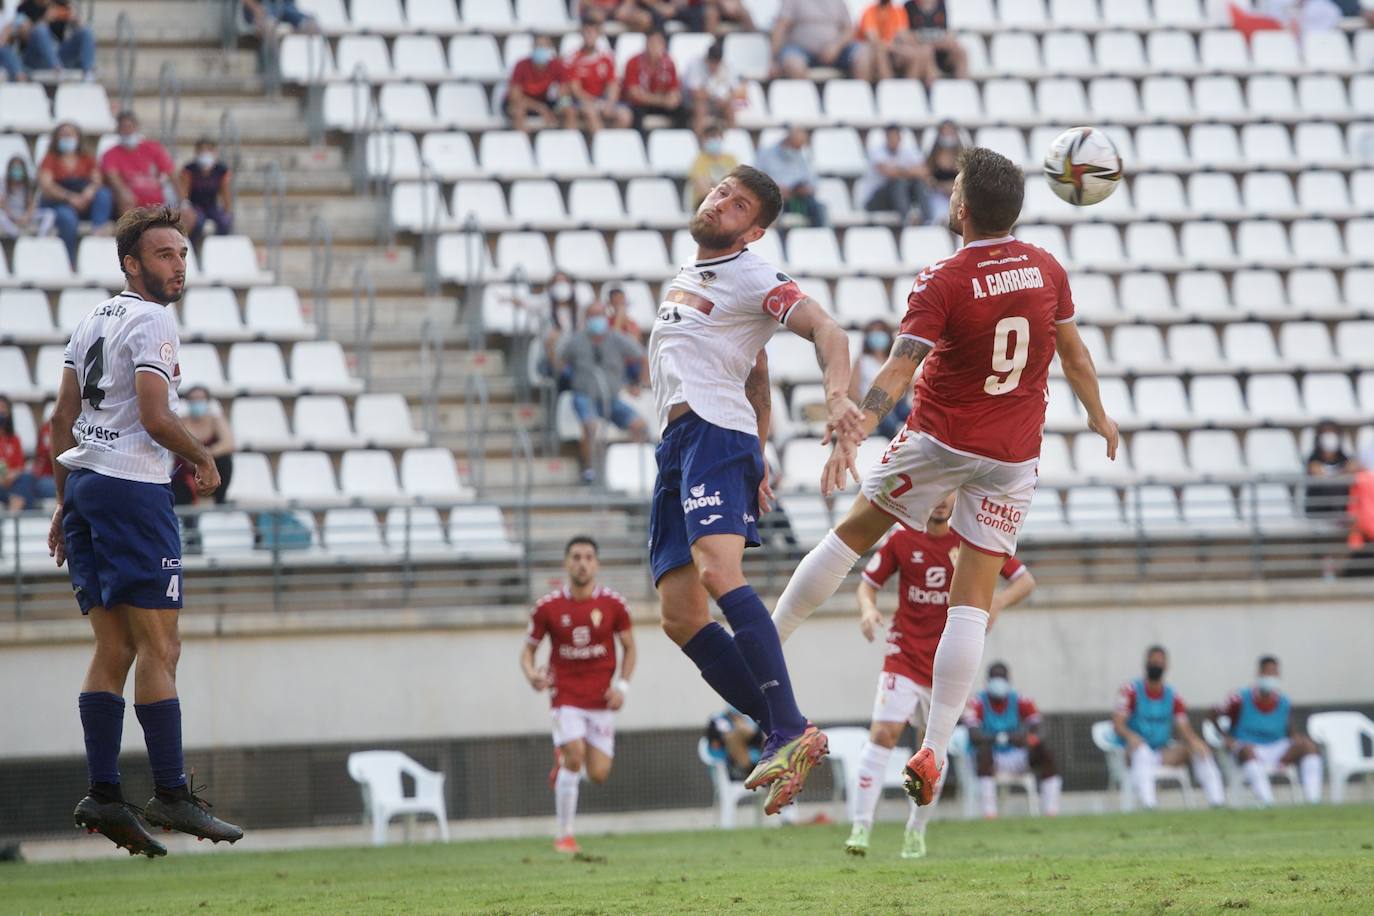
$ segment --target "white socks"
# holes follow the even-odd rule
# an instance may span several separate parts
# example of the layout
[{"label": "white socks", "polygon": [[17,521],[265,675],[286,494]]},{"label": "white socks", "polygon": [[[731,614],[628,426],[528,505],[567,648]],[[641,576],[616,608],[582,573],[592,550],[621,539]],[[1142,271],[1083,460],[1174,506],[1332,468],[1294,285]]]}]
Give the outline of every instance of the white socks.
[{"label": "white socks", "polygon": [[1319,754],[1310,754],[1301,758],[1298,765],[1305,798],[1309,803],[1316,804],[1322,802],[1323,776],[1323,760]]},{"label": "white socks", "polygon": [[906,827],[908,831],[915,830],[924,835],[928,822],[932,817],[940,799],[946,780],[946,773],[942,771],[930,805],[918,806],[908,795],[909,815]]},{"label": "white socks", "polygon": [[1040,783],[1040,798],[1042,813],[1047,816],[1058,816],[1063,781],[1061,776],[1055,775],[1044,779]]},{"label": "white socks", "polygon": [[883,779],[893,750],[867,741],[862,749],[859,762],[857,785],[853,814],[854,823],[869,829],[872,828],[876,806],[883,790]]},{"label": "white socks", "polygon": [[1193,771],[1202,788],[1209,805],[1216,807],[1224,806],[1226,801],[1223,781],[1216,760],[1209,754],[1201,754],[1192,756]]},{"label": "white socks", "polygon": [[963,712],[980,666],[989,616],[985,610],[965,605],[949,607],[945,628],[934,657],[931,704],[923,747],[931,749],[938,766],[945,767],[947,745]]},{"label": "white socks", "polygon": [[1242,763],[1242,769],[1252,790],[1262,805],[1266,807],[1272,806],[1274,802],[1272,787],[1269,776],[1264,765],[1257,759],[1253,758]]},{"label": "white socks", "polygon": [[981,803],[982,817],[987,818],[995,818],[997,814],[997,787],[995,777],[989,776],[980,776],[978,779],[979,795]]},{"label": "white socks", "polygon": [[1131,755],[1129,763],[1130,775],[1138,799],[1143,807],[1148,810],[1153,810],[1157,804],[1157,796],[1155,778],[1156,759],[1154,750],[1142,742]]},{"label": "white socks", "polygon": [[779,600],[772,616],[781,642],[785,642],[797,627],[838,590],[860,557],[844,543],[832,528],[822,541],[806,555],[798,565]]},{"label": "white socks", "polygon": [[573,835],[573,825],[577,806],[581,773],[560,767],[557,773],[555,783],[555,802],[558,834],[559,838],[569,837]]}]

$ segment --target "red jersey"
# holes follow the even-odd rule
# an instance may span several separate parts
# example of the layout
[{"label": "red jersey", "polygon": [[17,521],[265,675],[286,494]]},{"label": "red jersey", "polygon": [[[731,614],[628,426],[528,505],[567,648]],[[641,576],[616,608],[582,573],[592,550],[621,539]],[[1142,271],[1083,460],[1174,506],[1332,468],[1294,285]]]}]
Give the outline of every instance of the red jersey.
[{"label": "red jersey", "polygon": [[513,70],[510,82],[511,86],[520,88],[530,99],[547,100],[556,84],[562,82],[565,77],[563,61],[555,58],[542,68],[535,65],[532,59],[526,58],[517,63]]},{"label": "red jersey", "polygon": [[9,472],[16,473],[24,470],[25,460],[22,444],[18,436],[13,434],[7,435],[0,433],[0,468],[7,468]]},{"label": "red jersey", "polygon": [[626,96],[632,87],[648,93],[661,94],[678,88],[679,81],[673,61],[668,54],[662,55],[656,65],[650,62],[646,51],[631,58],[627,63],[622,85],[622,96]]},{"label": "red jersey", "polygon": [[[1017,712],[1020,728],[1038,725],[1042,719],[1037,706],[1031,698],[1017,692]],[[981,728],[989,712],[984,703],[982,693],[975,693],[970,699],[963,718],[964,723],[974,728]],[[995,717],[1005,712],[1010,698],[999,699],[988,697],[988,705]]]},{"label": "red jersey", "polygon": [[1055,351],[1056,326],[1074,319],[1074,307],[1065,270],[1048,251],[1009,237],[973,242],[921,271],[914,283],[899,333],[933,347],[917,380],[908,426],[959,452],[1012,464],[1038,458],[1048,393],[1048,370]]},{"label": "red jersey", "polygon": [[613,58],[608,52],[598,49],[587,50],[584,47],[562,62],[562,81],[567,84],[578,84],[585,92],[594,97],[601,97],[609,86],[615,83],[615,66]]},{"label": "red jersey", "polygon": [[[924,686],[932,686],[933,658],[946,622],[954,560],[962,540],[952,529],[940,538],[899,526],[887,536],[863,571],[862,579],[879,590],[894,572],[899,572],[899,603],[889,631],[883,671],[903,675]],[[1010,582],[1025,572],[1025,566],[1014,557],[1008,557],[1001,570],[1002,576]]]},{"label": "red jersey", "polygon": [[158,141],[146,139],[132,149],[117,145],[107,150],[101,160],[101,167],[106,172],[120,175],[139,206],[159,205],[164,203],[163,180],[174,173],[174,165],[165,148]]},{"label": "red jersey", "polygon": [[585,709],[606,709],[605,694],[611,683],[617,664],[614,634],[630,629],[631,623],[623,598],[612,590],[598,586],[588,599],[575,600],[566,588],[550,593],[537,602],[531,612],[527,640],[536,647],[548,634],[552,647],[549,664],[552,683],[550,704],[555,707],[567,705]]}]

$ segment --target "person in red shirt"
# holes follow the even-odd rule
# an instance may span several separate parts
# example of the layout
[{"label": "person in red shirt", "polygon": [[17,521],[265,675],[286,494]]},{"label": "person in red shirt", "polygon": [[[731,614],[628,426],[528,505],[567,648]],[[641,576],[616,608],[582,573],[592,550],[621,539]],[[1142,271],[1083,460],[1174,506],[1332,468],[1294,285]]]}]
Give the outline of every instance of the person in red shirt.
[{"label": "person in red shirt", "polygon": [[627,62],[622,84],[621,96],[632,109],[634,128],[642,129],[644,116],[651,114],[667,116],[676,127],[685,123],[686,112],[682,104],[682,93],[674,62],[667,52],[667,37],[661,29],[648,32],[645,51],[633,57]]},{"label": "person in red shirt", "polygon": [[51,458],[50,447],[48,454],[48,473],[45,477],[37,469],[38,454],[33,464],[26,461],[22,443],[15,430],[12,402],[6,397],[0,395],[0,499],[12,513],[35,508],[40,500],[53,498],[55,492],[51,475]]},{"label": "person in red shirt", "polygon": [[[555,791],[558,832],[554,850],[572,854],[579,850],[572,832],[583,765],[589,778],[600,785],[610,776],[614,752],[613,712],[622,708],[636,664],[636,650],[630,618],[624,600],[616,592],[595,583],[599,567],[597,542],[587,535],[574,536],[565,547],[564,566],[568,576],[568,585],[541,598],[533,608],[520,662],[526,679],[536,691],[550,690],[556,763],[549,779]],[[535,652],[546,635],[552,646],[547,666],[536,666]],[[616,638],[621,644],[620,675],[616,678]]]},{"label": "person in red shirt", "polygon": [[[950,528],[955,496],[947,495],[932,511],[922,532],[895,525],[877,549],[864,570],[856,593],[862,634],[870,642],[886,634],[886,652],[875,696],[869,739],[861,752],[854,824],[845,850],[854,855],[865,855],[889,758],[909,720],[918,730],[924,727],[930,704],[933,662],[948,611],[949,587],[956,559],[961,549],[961,537]],[[1030,571],[1014,557],[1007,557],[1000,574],[1008,585],[993,596],[991,616],[1024,600],[1036,586]],[[920,858],[926,854],[925,831],[935,805],[911,805],[902,853],[903,858]],[[889,627],[877,605],[878,593],[894,574],[898,574],[898,607]]]},{"label": "person in red shirt", "polygon": [[81,129],[73,122],[60,122],[54,129],[50,145],[39,166],[38,184],[41,194],[39,206],[54,211],[58,234],[63,239],[72,262],[76,261],[79,223],[82,218],[90,219],[92,235],[109,234],[113,202],[110,190],[104,186],[104,179],[94,156],[82,150]]},{"label": "person in red shirt", "polygon": [[532,115],[539,116],[547,126],[554,123],[552,106],[557,102],[564,73],[562,61],[557,58],[552,37],[546,34],[536,35],[530,56],[518,62],[512,72],[505,104],[514,129],[529,132],[528,118]]},{"label": "person in red shirt", "polygon": [[610,52],[601,46],[601,19],[594,14],[583,17],[581,28],[582,46],[562,63],[563,96],[559,102],[564,128],[575,129],[584,121],[588,132],[595,132],[608,122],[613,127],[627,128],[633,123],[631,110],[619,101],[619,85],[615,77],[615,62]]},{"label": "person in red shirt", "polygon": [[[175,167],[170,156],[161,143],[145,137],[140,131],[138,118],[133,112],[125,110],[117,116],[118,144],[105,152],[100,163],[106,182],[112,189],[117,216],[135,207],[160,206],[176,199],[174,191]],[[196,225],[197,216],[189,201],[182,201],[183,223],[188,226]]]},{"label": "person in red shirt", "polygon": [[1040,805],[1047,816],[1057,816],[1062,788],[1062,777],[1058,774],[1053,755],[1039,737],[1040,713],[1031,697],[1015,690],[1011,685],[1008,665],[999,661],[989,666],[985,690],[971,698],[964,717],[972,746],[976,749],[976,769],[984,818],[992,819],[997,816],[997,777],[1004,775],[1021,776],[1033,771],[1039,786]]},{"label": "person in red shirt", "polygon": [[[1092,359],[1074,324],[1074,306],[1066,272],[1049,252],[1012,237],[1024,196],[1024,177],[1019,166],[992,150],[976,147],[962,151],[950,207],[948,228],[964,237],[961,250],[921,270],[913,286],[897,340],[862,404],[865,437],[885,418],[921,367],[908,422],[863,480],[861,493],[844,519],[801,561],[773,612],[780,633],[791,631],[837,589],[862,552],[876,543],[894,519],[915,530],[923,529],[932,509],[952,490],[958,494],[950,524],[971,549],[960,551],[950,586],[950,608],[934,662],[931,706],[923,746],[907,764],[908,790],[919,804],[930,804],[945,762],[947,745],[965,705],[978,670],[997,576],[1015,546],[1035,489],[1050,363],[1057,352],[1071,389],[1085,407],[1089,428],[1105,438],[1108,458],[1116,458],[1118,427],[1103,409]],[[826,496],[858,474],[853,461],[858,442],[849,433],[837,439],[821,479]]]}]

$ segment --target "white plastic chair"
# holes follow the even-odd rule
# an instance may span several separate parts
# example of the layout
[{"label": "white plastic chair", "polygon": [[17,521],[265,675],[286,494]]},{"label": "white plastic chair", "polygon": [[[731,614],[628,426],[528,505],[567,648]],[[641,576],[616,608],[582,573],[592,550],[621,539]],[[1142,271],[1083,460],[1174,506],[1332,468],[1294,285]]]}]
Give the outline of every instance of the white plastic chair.
[{"label": "white plastic chair", "polygon": [[[729,830],[735,828],[737,808],[742,803],[746,804],[753,800],[753,792],[744,788],[744,783],[732,781],[725,761],[711,755],[708,738],[703,736],[699,739],[697,747],[698,757],[709,770],[718,806],[719,825],[721,829]],[[761,807],[756,807],[756,822],[761,819]]]},{"label": "white plastic chair", "polygon": [[[436,817],[440,839],[447,842],[449,837],[444,791],[445,775],[427,769],[400,751],[358,751],[349,756],[347,764],[349,776],[361,786],[364,808],[364,822],[372,823],[372,843],[377,846],[386,845],[389,820],[398,815],[407,815],[406,837],[409,841],[415,814],[430,814]],[[415,784],[415,795],[408,797],[404,794],[402,774],[411,776]]]},{"label": "white plastic chair", "polygon": [[[1244,781],[1244,775],[1233,754],[1226,748],[1223,733],[1212,720],[1207,719],[1202,722],[1202,737],[1213,750],[1227,788],[1228,805],[1236,808],[1239,803],[1239,791]],[[1303,800],[1297,767],[1291,764],[1278,766],[1269,771],[1269,777],[1280,776],[1286,780],[1290,788],[1294,804],[1300,804]],[[1222,725],[1229,729],[1230,722],[1228,717],[1221,717]]]},{"label": "white plastic chair", "polygon": [[[956,727],[948,747],[949,755],[957,768],[957,777],[961,788],[960,795],[963,800],[963,811],[966,818],[976,817],[978,779],[971,741],[967,727],[961,724]],[[995,786],[999,796],[1005,790],[1019,789],[1026,795],[1029,816],[1038,817],[1041,812],[1037,781],[1034,773],[1030,770],[1021,774],[994,774]]]},{"label": "white plastic chair", "polygon": [[[1117,744],[1113,722],[1109,720],[1099,720],[1092,725],[1092,737],[1094,743],[1105,755],[1108,773],[1108,789],[1115,787],[1119,789],[1121,810],[1124,812],[1134,810],[1136,800],[1133,784],[1130,777],[1124,746]],[[1193,808],[1191,778],[1186,766],[1160,766],[1155,769],[1155,784],[1172,781],[1178,784],[1182,793],[1185,807]]]},{"label": "white plastic chair", "polygon": [[1339,804],[1344,800],[1346,784],[1351,776],[1374,773],[1374,757],[1364,754],[1363,739],[1367,738],[1374,743],[1374,722],[1359,712],[1327,712],[1314,714],[1308,719],[1308,732],[1312,738],[1324,747],[1330,776],[1332,802]]}]

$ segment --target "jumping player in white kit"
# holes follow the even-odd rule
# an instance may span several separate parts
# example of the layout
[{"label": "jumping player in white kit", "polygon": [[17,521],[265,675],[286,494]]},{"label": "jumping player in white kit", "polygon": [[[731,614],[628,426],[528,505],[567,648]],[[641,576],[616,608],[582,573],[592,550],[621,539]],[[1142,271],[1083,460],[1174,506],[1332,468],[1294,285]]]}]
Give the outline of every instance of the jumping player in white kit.
[{"label": "jumping player in white kit", "polygon": [[[1058,352],[1068,382],[1087,412],[1088,428],[1105,438],[1107,455],[1116,458],[1118,427],[1103,409],[1092,359],[1074,325],[1074,307],[1065,270],[1048,252],[1012,237],[1024,196],[1024,174],[1010,160],[984,147],[963,151],[950,202],[949,229],[961,235],[965,245],[952,255],[921,270],[914,284],[897,341],[863,402],[865,434],[873,430],[907,388],[926,355],[907,424],[864,478],[860,495],[845,518],[800,563],[778,603],[773,618],[783,639],[837,590],[861,554],[873,546],[895,520],[915,530],[923,530],[933,507],[952,491],[958,493],[950,525],[970,549],[960,550],[951,583],[947,619],[934,659],[930,707],[923,745],[906,765],[907,791],[920,804],[930,804],[946,760],[946,749],[979,669],[994,588],[1007,557],[1012,555],[1035,488],[1051,358]],[[842,474],[852,463],[853,443],[842,438],[834,449],[826,472]]]},{"label": "jumping player in white kit", "polygon": [[[775,182],[759,170],[742,165],[731,171],[708,195],[691,219],[690,231],[698,246],[696,261],[686,264],[666,287],[649,343],[650,374],[662,437],[655,453],[658,471],[650,519],[650,565],[660,597],[663,628],[723,700],[759,723],[768,736],[760,762],[744,783],[750,788],[769,786],[764,810],[775,814],[798,794],[810,769],[827,753],[826,738],[797,709],[777,632],[765,606],[743,577],[743,549],[760,544],[756,519],[771,498],[762,451],[770,420],[770,389],[764,345],[780,326],[813,342],[823,371],[829,416],[827,435],[857,442],[861,413],[848,396],[850,365],[847,337],[830,316],[786,275],[746,247],[762,236],[779,212],[782,197]],[[712,621],[707,596],[716,600],[734,634]]]},{"label": "jumping player in white kit", "polygon": [[[177,212],[162,206],[127,211],[116,227],[116,246],[127,289],[99,305],[78,324],[67,347],[51,428],[57,505],[49,534],[49,549],[60,567],[66,561],[77,603],[95,631],[95,651],[79,697],[90,784],[73,815],[78,826],[101,833],[134,855],[165,856],[167,849],[147,832],[147,824],[204,838],[237,842],[243,831],[210,814],[208,803],[194,794],[184,771],[180,706],[175,678],[180,646],[178,619],[184,593],[180,537],[169,480],[171,452],[194,466],[197,490],[205,496],[221,483],[213,458],[175,415],[180,369],[176,319],[168,306],[182,298],[188,245]],[[155,795],[142,810],[127,803],[122,795],[118,765],[128,675],[136,660],[134,698],[154,777]]]}]

